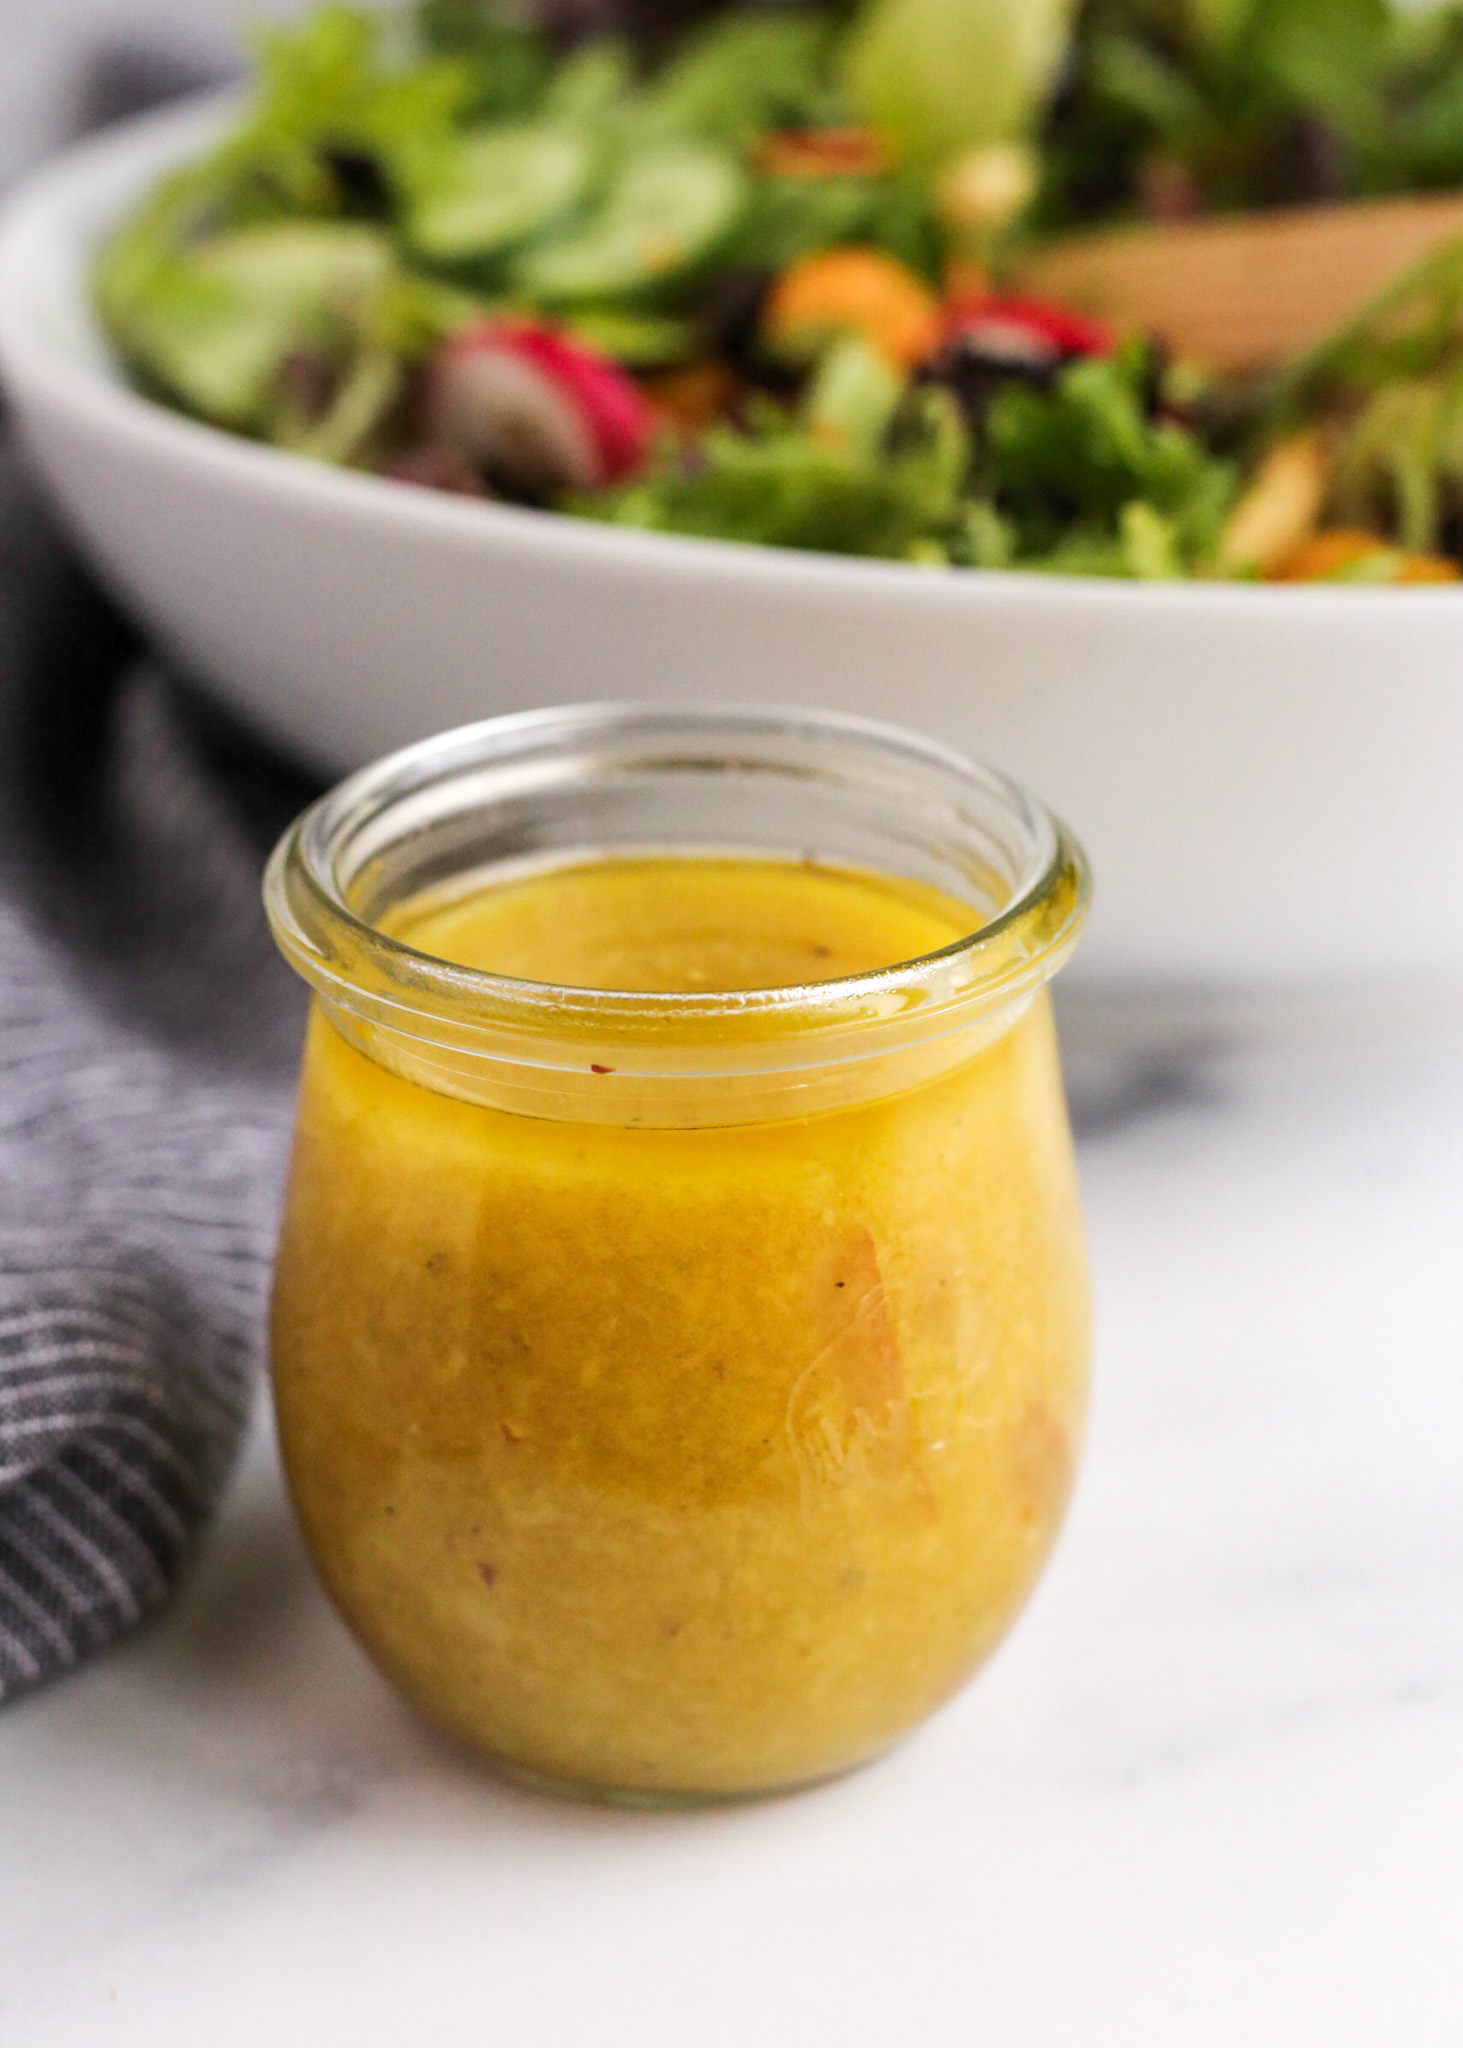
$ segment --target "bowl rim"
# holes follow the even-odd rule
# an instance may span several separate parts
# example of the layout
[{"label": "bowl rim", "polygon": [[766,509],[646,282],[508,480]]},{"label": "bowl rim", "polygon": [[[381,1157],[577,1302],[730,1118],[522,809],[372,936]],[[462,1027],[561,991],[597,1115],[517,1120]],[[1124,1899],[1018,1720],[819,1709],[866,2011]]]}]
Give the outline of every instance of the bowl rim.
[{"label": "bowl rim", "polygon": [[[111,221],[154,179],[208,144],[238,108],[243,93],[234,88],[187,96],[68,146],[31,171],[0,201],[0,374],[24,430],[27,412],[58,414],[85,430],[268,500],[283,495],[353,521],[397,524],[457,545],[619,565],[640,579],[704,579],[775,590],[797,587],[910,599],[924,606],[985,610],[992,606],[1057,613],[1188,613],[1198,625],[1208,616],[1304,620],[1343,606],[1349,615],[1381,608],[1395,621],[1463,612],[1463,584],[1416,585],[1402,590],[1365,584],[1274,585],[1199,580],[1145,581],[1037,572],[939,568],[902,562],[604,525],[557,512],[471,500],[320,462],[192,418],[130,387],[116,363],[84,289],[92,242],[77,217]],[[95,364],[52,346],[35,330],[47,304],[62,307],[95,347]]]}]

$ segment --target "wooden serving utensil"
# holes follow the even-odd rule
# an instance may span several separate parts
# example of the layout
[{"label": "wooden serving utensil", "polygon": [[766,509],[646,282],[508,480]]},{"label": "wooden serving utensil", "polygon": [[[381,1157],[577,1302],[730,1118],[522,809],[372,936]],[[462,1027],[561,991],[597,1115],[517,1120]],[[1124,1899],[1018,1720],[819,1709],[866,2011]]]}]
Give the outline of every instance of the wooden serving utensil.
[{"label": "wooden serving utensil", "polygon": [[1463,231],[1463,200],[1446,192],[1108,230],[1060,238],[1027,251],[1015,268],[1019,287],[1101,317],[1120,329],[1146,331],[1162,340],[1178,355],[1220,370],[1242,369],[1287,357],[1313,344],[1439,242]]}]

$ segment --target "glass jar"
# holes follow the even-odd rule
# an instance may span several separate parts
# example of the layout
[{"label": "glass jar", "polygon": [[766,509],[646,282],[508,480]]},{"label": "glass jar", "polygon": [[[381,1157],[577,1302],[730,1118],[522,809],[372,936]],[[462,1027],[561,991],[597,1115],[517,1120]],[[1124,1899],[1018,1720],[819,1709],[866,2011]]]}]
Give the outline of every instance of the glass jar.
[{"label": "glass jar", "polygon": [[[1084,1415],[1089,1313],[1072,1151],[1045,985],[1075,943],[1088,896],[1082,853],[1053,818],[1005,778],[897,730],[830,716],[583,707],[504,717],[423,742],[353,776],[299,819],[273,856],[265,894],[278,944],[315,990],[273,1304],[273,1376],[283,1458],[305,1539],[334,1601],[380,1668],[427,1716],[518,1772],[580,1792],[646,1803],[744,1796],[828,1777],[877,1753],[944,1700],[993,1649],[1036,1578],[1067,1501]],[[929,888],[969,909],[968,935],[877,972],[734,992],[657,993],[551,986],[451,965],[383,931],[403,905],[457,895],[547,864],[630,851],[825,861]]]}]

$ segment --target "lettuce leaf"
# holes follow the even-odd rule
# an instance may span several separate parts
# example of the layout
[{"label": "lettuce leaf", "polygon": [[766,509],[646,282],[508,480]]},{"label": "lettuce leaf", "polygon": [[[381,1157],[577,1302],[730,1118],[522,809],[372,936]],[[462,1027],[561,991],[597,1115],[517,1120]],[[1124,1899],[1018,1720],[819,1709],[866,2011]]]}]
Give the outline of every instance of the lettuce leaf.
[{"label": "lettuce leaf", "polygon": [[671,450],[650,477],[609,496],[578,500],[568,508],[587,516],[655,531],[853,555],[896,558],[909,557],[923,538],[939,539],[959,517],[961,484],[969,453],[964,432],[944,393],[925,393],[892,448],[815,437],[801,422],[769,410],[748,431],[714,428],[694,451]]},{"label": "lettuce leaf", "polygon": [[[1016,560],[1045,560],[1078,544],[1086,553],[1097,543],[1112,559],[1104,573],[1181,573],[1201,565],[1212,551],[1238,482],[1232,465],[1214,456],[1188,427],[1151,412],[1146,402],[1147,354],[1142,344],[1131,344],[1109,356],[1084,358],[1062,370],[1048,390],[1013,384],[995,394],[985,417],[976,466],[978,487],[1016,535]],[[1146,517],[1150,513],[1164,522],[1163,537]],[[1146,508],[1135,520],[1134,506]]]}]

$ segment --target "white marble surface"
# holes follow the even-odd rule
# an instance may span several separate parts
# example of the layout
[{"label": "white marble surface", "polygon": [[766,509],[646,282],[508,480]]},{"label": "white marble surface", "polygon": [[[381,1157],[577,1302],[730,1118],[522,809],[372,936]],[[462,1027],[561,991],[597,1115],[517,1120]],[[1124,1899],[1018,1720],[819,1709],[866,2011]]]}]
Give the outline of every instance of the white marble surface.
[{"label": "white marble surface", "polygon": [[1088,1138],[1083,1159],[1099,1292],[1099,1389],[1083,1484],[1058,1560],[1017,1634],[965,1697],[888,1761],[842,1784],[764,1807],[697,1816],[638,1817],[544,1802],[486,1779],[397,1708],[308,1578],[262,1430],[197,1574],[169,1617],[109,1659],[0,1719],[0,2038],[8,2048],[242,2048],[420,2043],[426,2048],[874,2048],[1208,2048],[1456,2048],[1463,2035],[1459,1455],[1463,1418],[1463,1042],[1212,1068],[1199,1088]]}]

